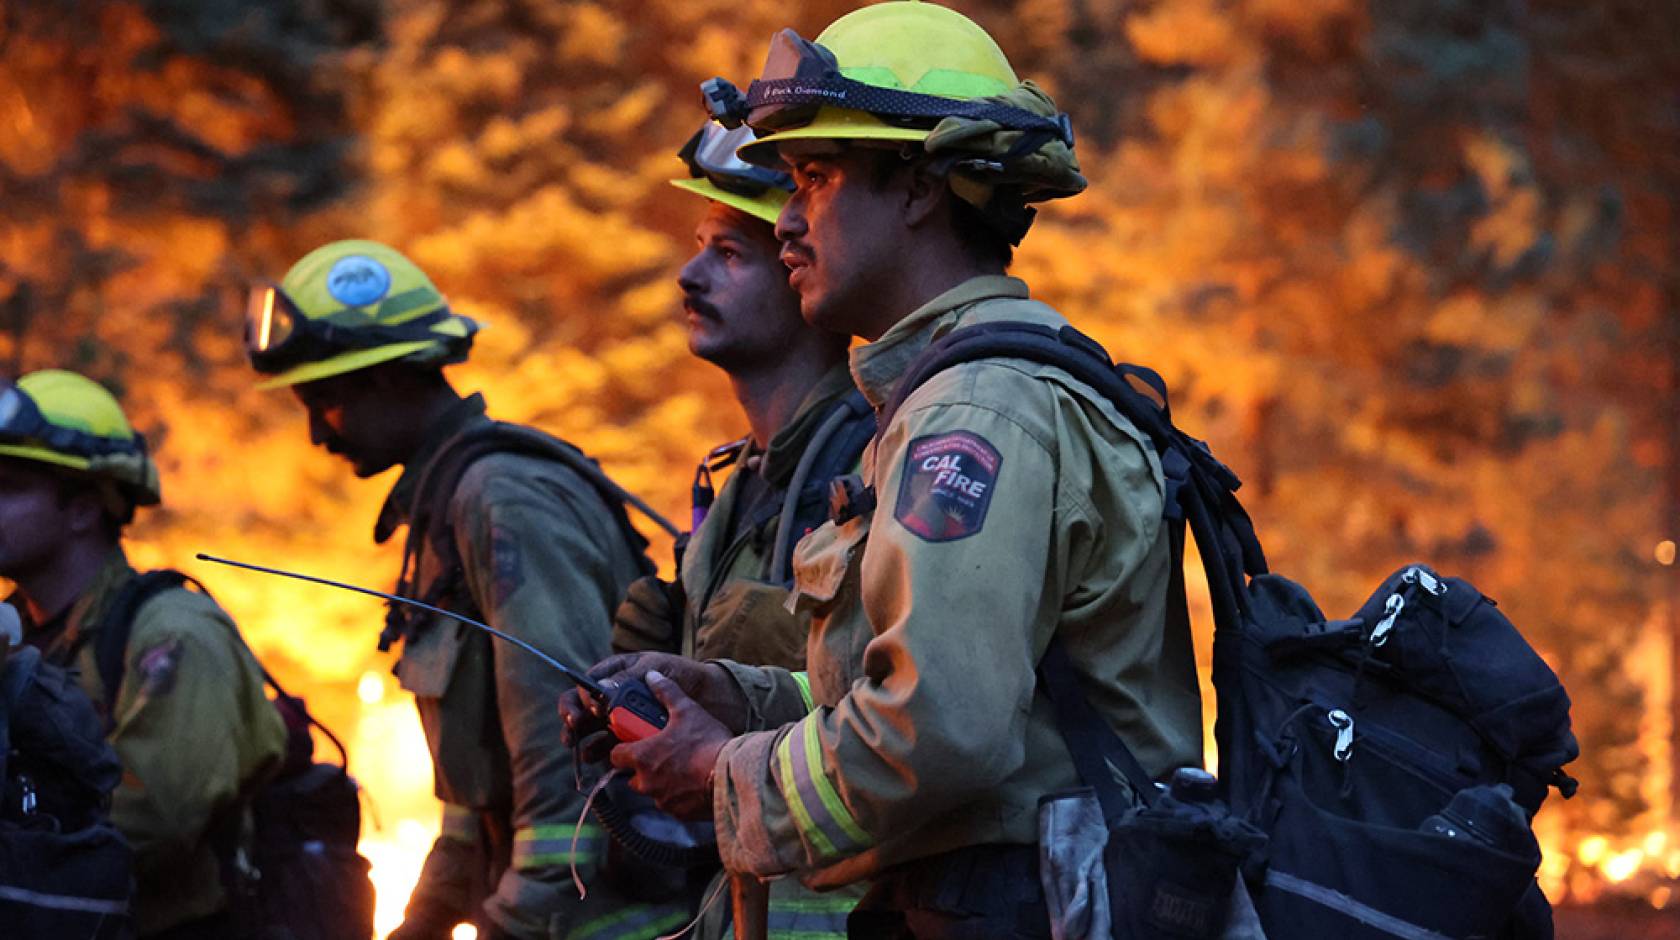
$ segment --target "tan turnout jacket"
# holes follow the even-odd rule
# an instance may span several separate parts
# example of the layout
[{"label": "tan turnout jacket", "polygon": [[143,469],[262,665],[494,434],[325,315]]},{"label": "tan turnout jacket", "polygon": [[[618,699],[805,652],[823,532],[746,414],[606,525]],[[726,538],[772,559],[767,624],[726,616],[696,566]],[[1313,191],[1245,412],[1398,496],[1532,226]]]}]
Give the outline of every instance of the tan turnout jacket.
[{"label": "tan turnout jacket", "polygon": [[[783,670],[730,665],[753,707],[757,730],[727,744],[716,765],[714,808],[725,866],[764,876],[794,874],[815,887],[852,883],[895,865],[974,844],[1035,842],[1038,799],[1078,783],[1046,696],[1036,689],[1035,667],[1053,633],[1062,636],[1093,703],[1153,774],[1200,761],[1200,705],[1189,637],[1165,635],[1170,539],[1161,523],[1163,484],[1158,459],[1142,434],[1103,397],[1055,368],[1006,359],[963,364],[937,375],[912,395],[864,458],[863,475],[879,499],[872,513],[818,529],[798,547],[792,608],[812,615],[807,679]],[[940,296],[852,354],[853,378],[877,408],[889,399],[908,364],[935,338],[961,325],[1016,319],[1061,327],[1066,321],[1010,277],[974,278]]]}]

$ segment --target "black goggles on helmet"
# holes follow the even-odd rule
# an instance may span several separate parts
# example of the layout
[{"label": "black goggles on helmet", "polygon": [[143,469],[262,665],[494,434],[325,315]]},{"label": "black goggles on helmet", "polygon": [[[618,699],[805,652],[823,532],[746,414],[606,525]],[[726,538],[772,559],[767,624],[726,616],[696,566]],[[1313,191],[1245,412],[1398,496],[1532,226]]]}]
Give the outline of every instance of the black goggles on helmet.
[{"label": "black goggles on helmet", "polygon": [[[270,284],[251,287],[247,298],[244,338],[247,354],[254,368],[260,372],[273,373],[349,351],[424,340],[446,340],[451,338],[433,331],[431,327],[453,316],[446,306],[399,324],[373,323],[368,315],[349,308],[326,317],[307,318],[283,290]],[[379,316],[392,316],[437,297],[432,291],[417,290],[389,297],[379,305]]]},{"label": "black goggles on helmet", "polygon": [[57,425],[47,420],[33,399],[14,383],[6,382],[0,385],[0,444],[37,444],[57,453],[89,458],[123,454],[146,454],[145,439],[136,431],[130,439],[111,438]]},{"label": "black goggles on helmet", "polygon": [[809,124],[824,106],[868,112],[886,123],[901,127],[930,128],[948,116],[992,121],[1010,129],[1043,133],[1073,147],[1072,125],[1066,113],[1049,118],[1018,107],[991,102],[945,97],[876,86],[843,76],[833,52],[798,35],[793,29],[783,29],[773,38],[762,76],[750,84],[745,96],[724,78],[713,78],[701,86],[714,119],[731,128],[745,123],[762,135]]},{"label": "black goggles on helmet", "polygon": [[789,174],[747,163],[736,156],[736,149],[754,139],[751,131],[738,124],[733,128],[727,128],[709,121],[688,140],[677,155],[687,164],[691,177],[705,179],[723,191],[754,198],[773,188],[793,192],[795,186]]}]

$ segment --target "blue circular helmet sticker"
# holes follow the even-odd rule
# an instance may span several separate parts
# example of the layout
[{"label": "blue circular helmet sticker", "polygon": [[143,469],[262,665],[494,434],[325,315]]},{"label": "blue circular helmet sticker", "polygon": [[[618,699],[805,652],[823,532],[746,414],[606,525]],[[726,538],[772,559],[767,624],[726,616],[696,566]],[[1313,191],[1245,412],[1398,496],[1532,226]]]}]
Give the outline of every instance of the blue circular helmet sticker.
[{"label": "blue circular helmet sticker", "polygon": [[331,296],[349,306],[365,306],[373,304],[385,296],[391,286],[391,274],[384,265],[364,255],[350,255],[340,259],[333,264],[327,275],[327,289]]}]

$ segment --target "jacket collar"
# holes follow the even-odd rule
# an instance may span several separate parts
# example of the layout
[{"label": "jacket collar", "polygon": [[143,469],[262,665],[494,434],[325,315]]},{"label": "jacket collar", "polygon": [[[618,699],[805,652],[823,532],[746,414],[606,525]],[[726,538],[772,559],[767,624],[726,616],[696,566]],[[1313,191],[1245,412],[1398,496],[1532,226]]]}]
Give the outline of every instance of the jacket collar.
[{"label": "jacket collar", "polygon": [[857,386],[877,411],[888,402],[907,368],[930,343],[953,328],[970,307],[982,301],[996,298],[1025,299],[1029,297],[1028,286],[1019,279],[1001,275],[989,275],[970,279],[937,296],[891,327],[876,341],[851,349],[850,369]]},{"label": "jacket collar", "polygon": [[451,441],[474,425],[486,421],[486,403],[482,394],[474,393],[452,406],[439,417],[428,431],[423,442],[412,457],[404,463],[401,473],[381,508],[374,532],[375,543],[382,544],[400,527],[407,524],[412,516],[414,492],[427,469]]}]

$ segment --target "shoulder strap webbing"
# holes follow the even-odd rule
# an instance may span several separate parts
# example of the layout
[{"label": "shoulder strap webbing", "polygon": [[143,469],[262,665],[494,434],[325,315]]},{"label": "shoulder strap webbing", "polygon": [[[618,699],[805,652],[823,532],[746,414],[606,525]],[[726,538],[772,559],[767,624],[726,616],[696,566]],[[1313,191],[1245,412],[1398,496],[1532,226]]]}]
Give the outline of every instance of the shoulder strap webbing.
[{"label": "shoulder strap webbing", "polygon": [[192,579],[170,568],[141,573],[124,584],[106,608],[99,622],[95,639],[95,661],[107,703],[107,715],[115,712],[117,694],[124,677],[127,647],[138,612],[147,601],[165,590],[184,586]]},{"label": "shoulder strap webbing", "polygon": [[43,658],[39,651],[26,645],[9,651],[8,655],[0,662],[0,787],[4,786],[8,759],[11,752],[11,720],[18,708],[25,691],[34,680]]},{"label": "shoulder strap webbing", "polygon": [[[1058,728],[1068,748],[1081,781],[1095,792],[1106,819],[1112,826],[1137,803],[1152,805],[1157,795],[1154,782],[1125,743],[1100,716],[1084,694],[1078,675],[1060,638],[1053,636],[1038,667],[1041,685],[1052,702]],[[1136,801],[1127,800],[1110,770],[1111,766],[1122,773],[1137,797]]]},{"label": "shoulder strap webbing", "polygon": [[[851,472],[875,432],[871,406],[861,392],[854,388],[836,402],[812,438],[796,467],[783,500],[767,580],[792,586],[791,560],[793,548],[802,537],[807,523],[814,527],[827,517],[827,488],[829,480]],[[800,513],[805,506],[810,506],[815,512]]]},{"label": "shoulder strap webbing", "polygon": [[[476,461],[493,453],[523,454],[557,462],[582,476],[603,500],[629,544],[637,549],[640,574],[652,574],[655,569],[645,552],[648,541],[631,525],[626,507],[632,505],[674,537],[681,531],[642,500],[613,482],[595,462],[574,446],[536,429],[494,420],[454,438],[423,473],[416,488],[396,594],[417,596],[421,554],[429,545],[442,561],[444,576],[435,587],[453,591],[460,576],[460,564],[452,533],[445,528],[433,531],[435,521],[447,518],[448,504],[465,473]],[[386,625],[380,636],[379,647],[383,652],[408,631],[410,612],[393,605],[387,612]],[[439,590],[418,599],[435,604],[443,599]]]},{"label": "shoulder strap webbing", "polygon": [[[1069,325],[1057,329],[1034,323],[1000,321],[957,329],[934,342],[913,361],[877,421],[883,431],[907,399],[933,375],[960,364],[987,359],[1019,359],[1056,367],[1104,396],[1151,441],[1160,458],[1168,487],[1167,516],[1191,521],[1211,579],[1218,576],[1215,592],[1229,592],[1225,598],[1215,597],[1216,609],[1246,610],[1243,574],[1258,575],[1267,571],[1264,555],[1246,511],[1234,497],[1241,480],[1212,455],[1206,445],[1176,428],[1171,422],[1164,381],[1152,370],[1128,363],[1113,364],[1102,346]],[[1202,503],[1204,531],[1198,529],[1189,502]]]},{"label": "shoulder strap webbing", "polygon": [[[1189,620],[1183,584],[1182,558],[1186,526],[1194,537],[1205,570],[1215,621],[1214,683],[1223,709],[1242,709],[1254,680],[1238,665],[1234,650],[1225,653],[1241,636],[1248,605],[1247,578],[1267,572],[1266,561],[1249,516],[1235,496],[1241,480],[1213,456],[1206,445],[1172,425],[1165,384],[1157,373],[1141,366],[1113,363],[1102,346],[1069,325],[1057,329],[1034,323],[1001,321],[957,329],[931,344],[911,364],[878,421],[883,431],[906,400],[933,375],[959,364],[987,359],[1019,359],[1055,367],[1104,396],[1151,441],[1161,463],[1165,485],[1164,515],[1172,537],[1173,560],[1168,609],[1169,627],[1188,636]],[[1230,740],[1230,724],[1221,720],[1215,725],[1222,767],[1240,777],[1247,749]],[[1079,688],[1064,681],[1056,683],[1062,690]],[[1082,749],[1070,738],[1070,749]]]},{"label": "shoulder strap webbing", "polygon": [[[106,609],[99,623],[95,649],[96,664],[108,704],[107,716],[114,714],[116,695],[124,676],[127,648],[138,613],[146,602],[166,590],[176,588],[191,589],[210,598],[210,593],[200,581],[173,569],[159,569],[140,574],[125,584]],[[304,708],[301,699],[289,695],[251,650],[251,654],[265,683],[285,702],[299,711],[307,722],[322,732],[340,754],[340,770],[347,770],[348,760],[347,749],[337,735]],[[243,637],[236,634],[238,641],[244,646]]]}]

